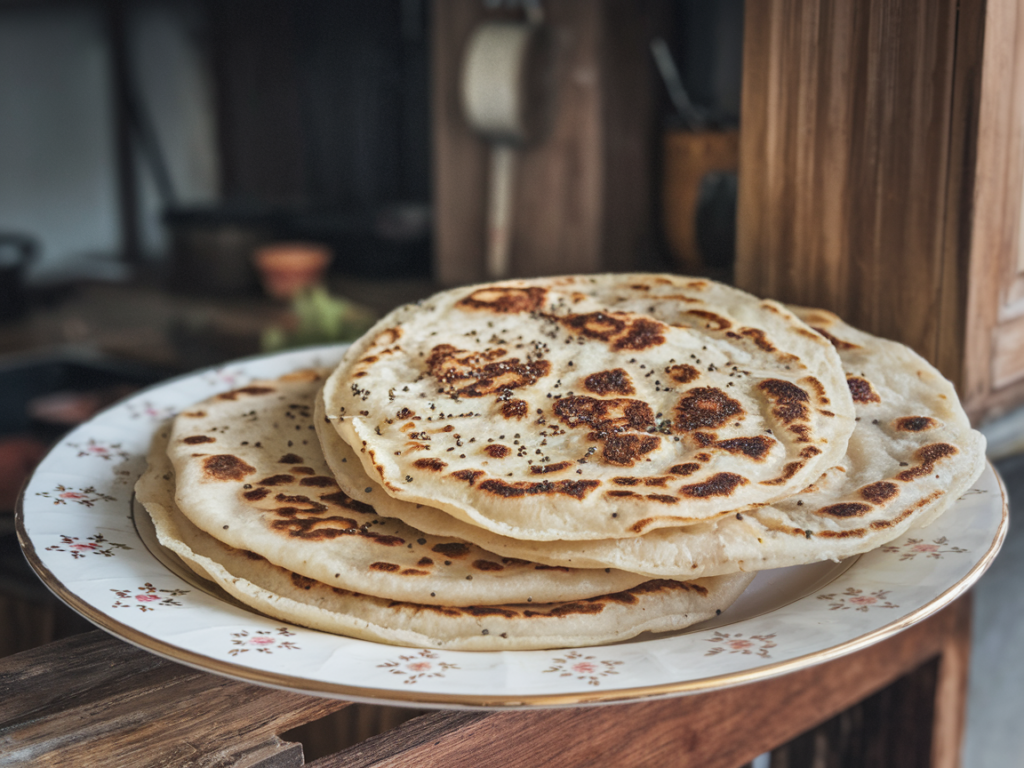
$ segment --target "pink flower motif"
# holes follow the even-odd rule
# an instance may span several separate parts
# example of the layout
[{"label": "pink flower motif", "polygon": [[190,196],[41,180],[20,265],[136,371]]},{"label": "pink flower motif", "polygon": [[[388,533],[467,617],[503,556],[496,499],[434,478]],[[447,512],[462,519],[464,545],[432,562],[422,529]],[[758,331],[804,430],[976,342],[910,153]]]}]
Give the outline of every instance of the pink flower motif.
[{"label": "pink flower motif", "polygon": [[94,543],[79,543],[71,545],[71,549],[76,550],[80,550],[89,551],[94,550],[98,548],[98,544]]},{"label": "pink flower motif", "polygon": [[939,550],[939,546],[935,544],[918,544],[914,546],[913,545],[912,550],[916,552],[935,552]]},{"label": "pink flower motif", "polygon": [[155,594],[139,594],[135,596],[136,600],[140,602],[149,602],[161,600],[159,596]]},{"label": "pink flower motif", "polygon": [[85,494],[79,492],[73,491],[66,491],[59,494],[59,498],[76,500],[74,499],[81,499],[85,498]]},{"label": "pink flower motif", "polygon": [[430,662],[424,661],[417,661],[407,665],[407,669],[413,672],[425,672],[430,670],[432,666]]},{"label": "pink flower motif", "polygon": [[581,674],[590,674],[597,671],[597,665],[588,661],[584,661],[572,665],[571,668],[574,672]]},{"label": "pink flower motif", "polygon": [[86,450],[92,453],[104,455],[110,452],[106,447],[99,445],[89,445]]},{"label": "pink flower motif", "polygon": [[878,599],[875,597],[865,595],[863,596],[851,597],[849,600],[850,603],[861,605],[870,605],[878,602]]},{"label": "pink flower motif", "polygon": [[735,639],[737,640],[732,640],[727,643],[732,649],[737,650],[742,650],[753,647],[754,643],[749,640],[745,639]]},{"label": "pink flower motif", "polygon": [[249,643],[253,645],[262,646],[271,645],[275,643],[275,640],[271,637],[257,635],[249,639]]}]

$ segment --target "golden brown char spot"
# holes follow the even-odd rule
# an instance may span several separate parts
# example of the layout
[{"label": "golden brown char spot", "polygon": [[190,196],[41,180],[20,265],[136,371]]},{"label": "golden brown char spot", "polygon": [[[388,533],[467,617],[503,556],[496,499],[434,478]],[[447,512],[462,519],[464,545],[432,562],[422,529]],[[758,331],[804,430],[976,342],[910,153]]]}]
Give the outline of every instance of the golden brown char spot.
[{"label": "golden brown char spot", "polygon": [[558,463],[538,465],[531,465],[530,470],[531,474],[545,474],[558,472],[566,469],[572,466],[572,462],[568,461],[558,462]]},{"label": "golden brown char spot", "polygon": [[816,326],[812,326],[814,330],[829,341],[839,351],[859,348],[858,345],[856,345],[838,338],[823,328]]},{"label": "golden brown char spot", "polygon": [[771,480],[762,481],[761,484],[770,486],[783,484],[792,478],[796,473],[802,469],[805,464],[803,461],[796,461],[785,464],[781,475]]},{"label": "golden brown char spot", "polygon": [[447,466],[447,463],[438,458],[432,458],[419,459],[413,462],[413,466],[417,468],[435,472],[439,472]]},{"label": "golden brown char spot", "polygon": [[395,572],[401,570],[401,566],[391,563],[378,561],[370,564],[369,568],[374,571],[387,572]]},{"label": "golden brown char spot", "polygon": [[659,436],[627,434],[611,434],[605,439],[602,457],[606,462],[620,466],[632,466],[643,456],[659,447],[661,440]]},{"label": "golden brown char spot", "polygon": [[848,375],[847,382],[852,398],[857,403],[874,403],[881,402],[879,395],[875,391],[869,381],[864,378]]},{"label": "golden brown char spot", "polygon": [[415,451],[424,450],[430,450],[426,444],[418,442],[407,442],[403,450],[406,453],[410,453]]},{"label": "golden brown char spot", "polygon": [[482,470],[465,469],[452,472],[451,476],[455,478],[469,483],[470,486],[473,486],[479,477],[485,474]]},{"label": "golden brown char spot", "polygon": [[401,338],[402,332],[400,328],[394,327],[381,331],[375,336],[371,345],[372,347],[387,346],[395,343]]},{"label": "golden brown char spot", "polygon": [[619,351],[628,350],[637,351],[647,349],[665,343],[664,333],[669,329],[665,324],[646,318],[616,313],[594,312],[581,315],[571,315],[555,318],[561,323],[584,337],[611,343],[612,348]]},{"label": "golden brown char spot", "polygon": [[721,426],[734,417],[743,417],[744,411],[739,402],[730,397],[721,389],[710,387],[698,387],[687,391],[675,408],[677,415],[674,425],[677,430],[687,432],[703,429],[714,429]]},{"label": "golden brown char spot", "polygon": [[499,314],[506,314],[525,313],[537,311],[543,307],[547,296],[547,290],[539,287],[520,288],[500,285],[480,288],[458,302],[455,306],[463,308],[489,311]]},{"label": "golden brown char spot", "polygon": [[430,550],[434,552],[450,558],[457,559],[464,557],[470,552],[471,545],[461,542],[450,542],[448,543],[442,543],[434,545]]},{"label": "golden brown char spot", "polygon": [[434,347],[426,361],[427,370],[442,384],[452,386],[456,395],[468,397],[480,397],[531,385],[550,372],[551,366],[547,360],[534,360],[523,363],[517,358],[502,359],[507,353],[505,349],[497,348],[482,352],[470,352],[459,350],[448,344],[441,344]]},{"label": "golden brown char spot", "polygon": [[361,378],[366,376],[369,374],[365,371],[356,371],[352,376],[352,378]]},{"label": "golden brown char spot", "polygon": [[916,432],[920,432],[925,431],[939,427],[940,423],[936,420],[930,417],[922,416],[912,416],[910,417],[903,417],[896,420],[894,426],[897,431]]},{"label": "golden brown char spot", "polygon": [[201,410],[196,411],[184,412],[181,415],[185,417],[194,418],[202,418],[206,416],[206,412]]},{"label": "golden brown char spot", "polygon": [[687,476],[694,473],[700,469],[700,464],[696,463],[686,463],[684,464],[678,464],[673,466],[668,470],[672,474],[682,476]]},{"label": "golden brown char spot", "polygon": [[414,411],[413,411],[407,407],[402,407],[396,414],[396,418],[401,420],[405,420],[410,419],[416,415]]},{"label": "golden brown char spot", "polygon": [[333,477],[323,476],[308,476],[300,479],[299,484],[300,486],[309,487],[320,487],[318,488],[330,487],[336,485],[336,481]]},{"label": "golden brown char spot", "polygon": [[315,584],[319,583],[313,579],[292,572],[289,577],[295,587],[309,591]]},{"label": "golden brown char spot", "polygon": [[306,466],[299,466],[297,467],[291,467],[288,471],[294,474],[311,475],[316,475],[316,470],[310,467]]},{"label": "golden brown char spot", "polygon": [[878,505],[884,503],[899,494],[899,487],[894,483],[886,481],[880,481],[868,485],[861,488],[859,493],[862,498],[870,503]]},{"label": "golden brown char spot", "polygon": [[507,618],[516,618],[520,615],[514,610],[492,606],[467,606],[467,607],[456,609],[461,612],[476,617],[500,616]]},{"label": "golden brown char spot", "polygon": [[810,458],[817,455],[821,454],[821,450],[814,446],[805,446],[800,452],[800,458]]},{"label": "golden brown char spot", "polygon": [[277,486],[295,482],[295,477],[289,474],[278,474],[276,475],[269,476],[257,482],[257,484],[263,486]]},{"label": "golden brown char spot", "polygon": [[620,318],[601,312],[595,312],[582,315],[570,315],[559,319],[562,323],[585,337],[603,341],[607,341],[622,333],[626,326],[626,322]]},{"label": "golden brown char spot", "polygon": [[255,468],[236,456],[226,454],[209,456],[203,460],[203,469],[206,477],[218,481],[239,481],[256,472]]},{"label": "golden brown char spot", "polygon": [[550,495],[554,494],[563,495],[578,499],[582,499],[594,489],[600,485],[600,481],[594,480],[581,480],[577,481],[569,480],[509,483],[498,479],[489,479],[482,482],[479,487],[483,490],[507,498],[534,495]]},{"label": "golden brown char spot", "polygon": [[191,445],[216,442],[215,438],[204,435],[197,435],[188,437],[182,439],[182,442],[186,444]]},{"label": "golden brown char spot", "polygon": [[770,437],[762,435],[747,437],[740,437],[716,442],[715,446],[733,454],[741,454],[756,461],[763,461],[776,441]]},{"label": "golden brown char spot", "polygon": [[829,405],[830,401],[827,396],[825,387],[816,377],[808,376],[800,379],[800,383],[806,384],[809,388],[813,390],[817,398],[820,405]]},{"label": "golden brown char spot", "polygon": [[605,495],[610,497],[617,498],[640,497],[640,494],[633,491],[621,490],[613,490],[605,492]]},{"label": "golden brown char spot", "polygon": [[243,492],[243,498],[249,501],[258,501],[270,494],[269,488],[262,487]]},{"label": "golden brown char spot", "polygon": [[704,448],[715,443],[716,439],[714,433],[696,432],[691,435],[695,443],[700,447]]},{"label": "golden brown char spot", "polygon": [[944,443],[937,443],[920,447],[913,456],[921,463],[919,465],[903,471],[896,476],[898,480],[909,482],[933,472],[937,462],[958,453],[958,449],[952,445]]},{"label": "golden brown char spot", "polygon": [[218,398],[224,400],[237,400],[240,395],[258,395],[270,393],[276,391],[272,388],[263,386],[249,386],[240,388],[218,395]]},{"label": "golden brown char spot", "polygon": [[347,509],[367,515],[374,515],[375,511],[372,506],[353,499],[340,490],[329,494],[321,494],[318,498],[322,501]]},{"label": "golden brown char spot", "polygon": [[493,444],[486,445],[483,449],[486,454],[492,458],[501,459],[509,455],[511,451],[507,446],[495,443]]},{"label": "golden brown char spot", "polygon": [[622,368],[615,369],[591,374],[584,381],[584,387],[593,393],[601,395],[613,394],[630,395],[635,393],[635,388],[628,373]]},{"label": "golden brown char spot", "polygon": [[918,510],[929,505],[934,501],[944,495],[944,491],[940,490],[932,493],[926,497],[919,500],[895,517],[875,521],[870,524],[870,527],[875,530],[880,530],[898,525],[904,520]]},{"label": "golden brown char spot", "polygon": [[641,479],[634,477],[614,477],[611,482],[617,485],[624,486],[635,486],[641,484]]},{"label": "golden brown char spot", "polygon": [[678,497],[665,494],[647,494],[645,498],[665,504],[675,504],[679,502]]},{"label": "golden brown char spot", "polygon": [[289,453],[284,455],[278,459],[278,463],[291,464],[303,464],[303,458],[293,453]]},{"label": "golden brown char spot", "polygon": [[572,396],[559,399],[555,402],[553,410],[562,422],[571,427],[589,426],[600,433],[617,432],[629,429],[639,431],[644,431],[655,424],[654,414],[649,405],[643,401],[623,398],[600,400],[587,396]]},{"label": "golden brown char spot", "polygon": [[645,318],[633,320],[628,328],[626,334],[615,340],[611,348],[620,351],[624,350],[639,351],[651,348],[665,343],[666,339],[664,335],[668,328],[665,324]]},{"label": "golden brown char spot", "polygon": [[732,327],[732,323],[725,318],[712,312],[703,310],[690,310],[685,313],[699,318],[705,322],[705,327],[709,329],[718,331],[727,330]]},{"label": "golden brown char spot", "polygon": [[504,570],[504,566],[498,563],[488,560],[478,559],[471,564],[471,567],[477,570],[486,572],[491,571],[500,571]]},{"label": "golden brown char spot", "polygon": [[772,413],[780,421],[785,424],[790,424],[795,421],[802,421],[807,420],[809,412],[807,405],[811,401],[807,392],[791,382],[777,379],[767,379],[762,381],[756,386],[772,400]]},{"label": "golden brown char spot", "polygon": [[699,370],[693,366],[686,364],[672,365],[666,371],[671,378],[678,383],[687,384],[697,379],[701,375]]},{"label": "golden brown char spot", "polygon": [[771,352],[776,351],[776,347],[769,341],[764,331],[760,329],[750,328],[741,328],[739,332],[741,336],[751,339],[757,347],[764,351]]},{"label": "golden brown char spot", "polygon": [[528,414],[528,405],[525,401],[518,399],[513,399],[502,402],[501,409],[501,414],[507,419],[524,419]]},{"label": "golden brown char spot", "polygon": [[682,486],[678,491],[684,495],[693,498],[703,498],[717,496],[731,496],[736,487],[748,483],[748,479],[733,473],[717,473],[703,482],[689,485]]},{"label": "golden brown char spot", "polygon": [[788,431],[797,436],[796,442],[810,442],[810,428],[804,424],[792,424],[787,427]]},{"label": "golden brown char spot", "polygon": [[871,510],[871,505],[857,502],[844,502],[827,506],[820,509],[816,510],[816,514],[826,515],[843,519],[862,516]]},{"label": "golden brown char spot", "polygon": [[468,555],[472,545],[461,542],[448,542],[445,544],[435,544],[429,551],[457,560]]},{"label": "golden brown char spot", "polygon": [[365,357],[358,361],[357,364],[371,364],[376,362],[380,359],[375,355],[372,355]]},{"label": "golden brown char spot", "polygon": [[417,563],[418,566],[423,567],[433,566],[434,562],[431,558],[427,557],[422,557]]},{"label": "golden brown char spot", "polygon": [[662,476],[664,477],[650,477],[644,479],[643,484],[647,487],[665,487],[670,479],[674,479],[674,478]]},{"label": "golden brown char spot", "polygon": [[404,576],[424,576],[429,575],[429,572],[417,569],[411,568],[406,568],[401,570],[400,574]]}]

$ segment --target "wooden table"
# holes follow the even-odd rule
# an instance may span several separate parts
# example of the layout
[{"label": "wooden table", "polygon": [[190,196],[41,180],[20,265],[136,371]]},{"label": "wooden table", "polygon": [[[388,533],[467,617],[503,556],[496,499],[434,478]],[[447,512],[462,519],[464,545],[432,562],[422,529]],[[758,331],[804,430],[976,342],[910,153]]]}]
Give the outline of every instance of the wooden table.
[{"label": "wooden table", "polygon": [[[872,766],[951,768],[958,765],[963,728],[970,639],[970,597],[966,596],[934,616],[877,645],[833,661],[774,679],[701,695],[598,707],[518,711],[436,711],[423,714],[393,729],[307,764],[323,768],[541,766],[699,766],[703,768],[736,768],[773,749],[773,768]],[[169,662],[95,630],[0,660],[0,766],[238,766],[242,768],[287,768],[304,765],[302,744],[282,740],[278,734],[348,707],[348,702],[306,696],[232,681]]]}]

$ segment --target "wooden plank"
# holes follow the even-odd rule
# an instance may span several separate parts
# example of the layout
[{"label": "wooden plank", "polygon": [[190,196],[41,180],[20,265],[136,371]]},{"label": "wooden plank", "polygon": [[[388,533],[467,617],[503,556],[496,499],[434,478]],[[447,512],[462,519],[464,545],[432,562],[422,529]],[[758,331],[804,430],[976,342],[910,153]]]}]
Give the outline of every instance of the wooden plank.
[{"label": "wooden plank", "polygon": [[[942,654],[940,677],[949,675],[934,686],[944,700],[936,705],[945,734],[933,740],[932,767],[955,765],[962,733],[962,722],[952,713],[963,712],[966,669],[962,662],[969,646],[970,600],[963,598],[935,616],[882,643],[842,658],[771,680],[690,697],[592,708],[504,712],[439,712],[417,718],[388,733],[330,757],[311,763],[318,768],[420,768],[466,766],[515,768],[545,764],[563,767],[598,765],[655,766],[685,764],[710,768],[733,768],[807,731]],[[901,719],[899,729],[923,728],[926,746],[931,732],[928,718]],[[947,653],[955,653],[958,660],[944,666]]]},{"label": "wooden plank", "polygon": [[[657,86],[648,45],[654,29],[664,13],[664,0],[552,0],[543,4],[548,35],[549,84],[547,129],[535,142],[517,151],[511,232],[511,272],[515,277],[642,267],[651,256],[653,238],[651,189],[657,126],[655,120]],[[478,3],[435,3],[432,8],[432,96],[436,277],[442,284],[460,284],[482,279],[489,146],[467,126],[459,99],[460,69],[467,38],[482,19],[508,18],[508,13],[487,11]]]},{"label": "wooden plank", "polygon": [[0,660],[0,766],[40,765],[57,766],[109,765],[145,766],[302,766],[301,746],[280,741],[275,734],[347,706],[347,702],[315,698],[236,682],[174,664],[94,631]]},{"label": "wooden plank", "polygon": [[963,308],[940,304],[946,262],[957,250],[947,242],[958,237],[947,222],[950,210],[960,211],[958,195],[971,190],[967,183],[951,185],[950,157],[960,158],[952,139],[968,140],[953,128],[954,71],[958,61],[958,14],[975,12],[975,3],[952,0],[867,0],[861,3],[831,3],[824,0],[771,0],[746,5],[743,96],[739,183],[736,279],[739,286],[786,301],[826,307],[866,330],[900,340],[936,361],[944,315]]}]

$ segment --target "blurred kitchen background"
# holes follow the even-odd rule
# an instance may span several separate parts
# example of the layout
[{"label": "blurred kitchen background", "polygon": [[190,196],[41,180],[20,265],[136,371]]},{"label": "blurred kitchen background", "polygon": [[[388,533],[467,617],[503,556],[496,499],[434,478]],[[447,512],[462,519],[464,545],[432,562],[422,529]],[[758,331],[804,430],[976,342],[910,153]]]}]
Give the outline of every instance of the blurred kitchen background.
[{"label": "blurred kitchen background", "polygon": [[356,337],[380,314],[446,286],[505,276],[639,269],[711,274],[728,279],[734,250],[743,13],[741,0],[710,4],[689,0],[515,0],[384,0],[372,3],[344,0],[0,0],[0,526],[10,533],[15,496],[26,471],[57,436],[133,389],[181,372],[264,351]]},{"label": "blurred kitchen background", "polygon": [[[89,627],[51,598],[21,560],[11,522],[18,488],[44,451],[66,431],[125,394],[171,375],[266,350],[355,337],[384,311],[451,285],[497,277],[616,270],[663,270],[732,280],[735,254],[745,9],[742,0],[373,0],[0,0],[0,614],[9,630],[0,633],[0,656]],[[994,608],[1016,598],[1017,575],[1003,558],[982,597],[969,720],[967,766],[1014,764],[1023,745],[1013,743],[1005,696],[1024,676],[1003,666],[1024,623],[984,632],[1009,614]],[[1021,428],[1000,431],[1000,445],[1019,446]],[[478,53],[501,48],[504,59]]]}]

